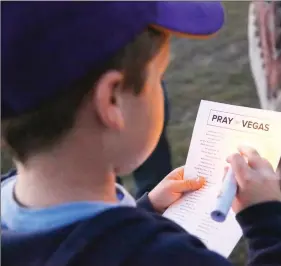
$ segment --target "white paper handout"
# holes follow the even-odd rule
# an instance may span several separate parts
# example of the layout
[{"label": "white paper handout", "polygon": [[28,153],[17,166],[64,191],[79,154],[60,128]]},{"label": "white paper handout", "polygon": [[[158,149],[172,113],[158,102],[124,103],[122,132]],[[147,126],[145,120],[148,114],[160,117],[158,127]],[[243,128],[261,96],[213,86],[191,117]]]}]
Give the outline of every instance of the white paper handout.
[{"label": "white paper handout", "polygon": [[235,214],[231,210],[223,223],[216,222],[211,219],[210,214],[215,205],[217,195],[222,183],[223,174],[227,156],[237,151],[237,147],[242,144],[250,146],[256,149],[262,157],[267,158],[276,170],[281,154],[281,113],[258,109],[236,106],[201,100],[193,132],[189,150],[184,171],[184,178],[194,178],[200,176],[204,176],[207,180],[205,187],[197,191],[187,194],[167,209],[163,216],[176,222],[190,233],[198,237],[208,248],[217,252],[223,256],[228,257],[241,237],[242,232],[235,218]]}]

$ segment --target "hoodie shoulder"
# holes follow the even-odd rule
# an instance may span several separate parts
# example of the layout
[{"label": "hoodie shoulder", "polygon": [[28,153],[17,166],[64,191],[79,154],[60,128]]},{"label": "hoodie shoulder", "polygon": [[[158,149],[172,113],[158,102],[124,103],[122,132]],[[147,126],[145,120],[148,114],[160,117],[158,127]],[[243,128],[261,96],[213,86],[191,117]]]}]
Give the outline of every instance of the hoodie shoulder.
[{"label": "hoodie shoulder", "polygon": [[230,265],[226,260],[219,255],[208,250],[201,241],[187,233],[185,230],[169,220],[159,215],[131,207],[121,207],[107,210],[93,218],[78,222],[69,226],[61,228],[55,231],[43,232],[36,234],[20,234],[6,230],[2,230],[2,258],[4,265],[18,266],[20,261],[22,262],[21,266],[42,265],[56,266],[71,265],[94,265],[98,266],[107,265],[129,265],[144,266],[151,265],[155,266],[186,265],[187,262],[191,265],[225,266]]}]

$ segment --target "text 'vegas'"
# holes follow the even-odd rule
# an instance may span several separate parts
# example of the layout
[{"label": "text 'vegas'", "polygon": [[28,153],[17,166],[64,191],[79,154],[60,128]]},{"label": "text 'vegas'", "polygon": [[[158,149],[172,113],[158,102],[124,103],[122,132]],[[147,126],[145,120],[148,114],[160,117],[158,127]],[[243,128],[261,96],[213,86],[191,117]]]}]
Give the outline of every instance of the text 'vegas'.
[{"label": "text 'vegas'", "polygon": [[[256,122],[249,120],[242,119],[241,122],[242,122],[242,126],[243,128],[247,128],[256,130],[269,131],[269,124]],[[233,123],[234,119],[233,117],[224,116],[220,115],[215,115],[215,113],[212,117],[212,121],[214,121],[218,123],[224,124],[228,124],[229,125]]]}]

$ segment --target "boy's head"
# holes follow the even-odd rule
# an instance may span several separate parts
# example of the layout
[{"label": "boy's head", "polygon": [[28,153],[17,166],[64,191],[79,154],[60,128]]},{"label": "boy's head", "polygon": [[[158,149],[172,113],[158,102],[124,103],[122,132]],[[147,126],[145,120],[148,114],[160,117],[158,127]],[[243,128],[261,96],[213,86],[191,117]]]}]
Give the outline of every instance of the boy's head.
[{"label": "boy's head", "polygon": [[156,145],[163,126],[163,96],[160,82],[169,61],[169,38],[172,32],[198,37],[210,36],[221,28],[224,19],[222,6],[218,3],[189,2],[17,2],[4,2],[2,8],[2,138],[16,160],[24,164],[32,157],[59,149],[74,142],[87,143],[88,149],[97,149],[101,156],[119,174],[130,172],[142,163],[149,155]]}]

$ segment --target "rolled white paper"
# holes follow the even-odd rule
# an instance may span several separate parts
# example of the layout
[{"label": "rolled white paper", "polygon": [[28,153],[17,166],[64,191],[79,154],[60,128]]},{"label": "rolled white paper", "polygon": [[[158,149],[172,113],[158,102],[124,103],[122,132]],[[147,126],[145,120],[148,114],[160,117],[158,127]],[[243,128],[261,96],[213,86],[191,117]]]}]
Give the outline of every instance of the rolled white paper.
[{"label": "rolled white paper", "polygon": [[230,209],[235,196],[237,191],[237,185],[235,177],[233,172],[231,168],[229,168],[227,173],[223,181],[221,193],[219,195],[217,199],[216,204],[214,209],[211,213],[211,218],[215,221],[219,222],[223,222],[225,220]]}]

